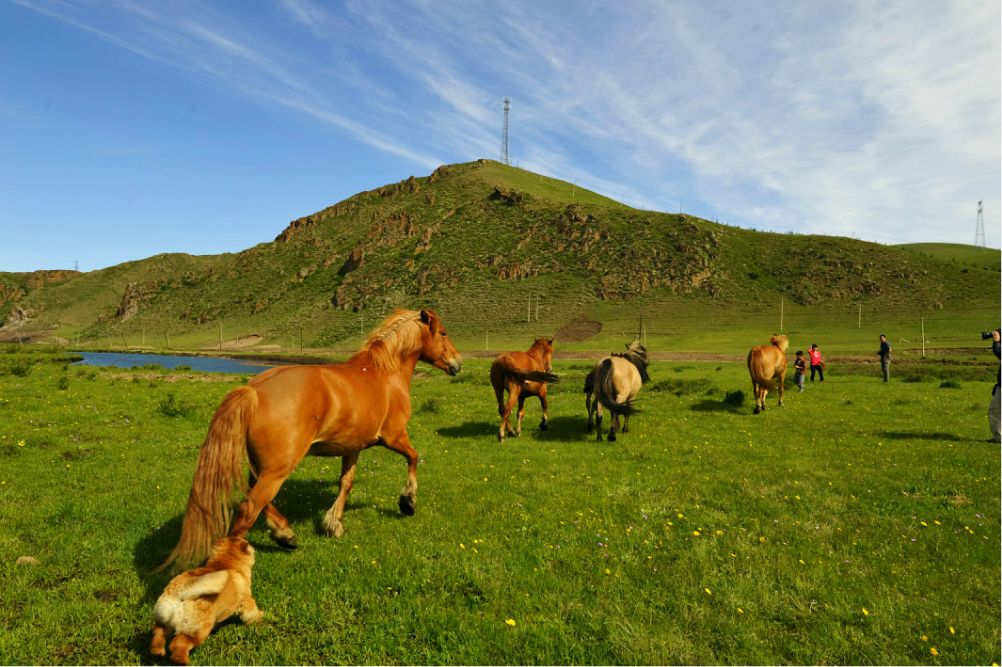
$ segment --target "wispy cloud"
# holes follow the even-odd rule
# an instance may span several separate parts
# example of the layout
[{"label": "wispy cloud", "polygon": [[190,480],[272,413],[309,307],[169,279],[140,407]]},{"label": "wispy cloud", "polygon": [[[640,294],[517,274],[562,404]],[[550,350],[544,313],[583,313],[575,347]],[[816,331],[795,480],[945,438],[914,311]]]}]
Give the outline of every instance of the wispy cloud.
[{"label": "wispy cloud", "polygon": [[[992,243],[999,245],[1000,122],[999,5],[972,0],[943,3],[886,2],[804,3],[781,8],[757,2],[630,3],[628,11],[610,4],[521,0],[499,3],[401,1],[392,3],[350,1],[336,8],[314,0],[275,0],[273,23],[252,20],[214,5],[68,2],[23,0],[22,4],[131,51],[191,72],[267,104],[277,104],[345,132],[365,144],[427,169],[440,162],[499,156],[502,96],[513,97],[512,149],[515,162],[645,208],[675,210],[681,197],[684,210],[709,218],[762,229],[852,235],[873,240],[973,240],[975,202],[983,198]],[[956,233],[964,225],[971,227],[970,239]]]}]

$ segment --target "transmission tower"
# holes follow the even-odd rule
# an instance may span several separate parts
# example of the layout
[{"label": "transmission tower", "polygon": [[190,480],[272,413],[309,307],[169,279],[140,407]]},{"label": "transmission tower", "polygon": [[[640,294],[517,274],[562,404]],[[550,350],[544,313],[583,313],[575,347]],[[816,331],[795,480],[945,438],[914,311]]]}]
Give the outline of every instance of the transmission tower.
[{"label": "transmission tower", "polygon": [[510,165],[509,152],[509,122],[510,100],[508,97],[504,97],[504,112],[502,146],[502,160],[505,165]]},{"label": "transmission tower", "polygon": [[974,245],[980,247],[986,247],[986,243],[984,226],[982,201],[979,200],[978,205],[975,241]]}]

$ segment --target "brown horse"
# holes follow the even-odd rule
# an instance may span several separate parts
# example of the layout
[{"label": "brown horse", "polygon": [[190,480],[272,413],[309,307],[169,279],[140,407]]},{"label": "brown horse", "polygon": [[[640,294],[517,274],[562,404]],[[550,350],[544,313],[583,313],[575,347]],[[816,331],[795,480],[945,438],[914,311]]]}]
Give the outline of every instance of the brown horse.
[{"label": "brown horse", "polygon": [[788,346],[788,336],[773,334],[768,345],[753,347],[748,354],[747,363],[753,386],[755,401],[754,415],[766,409],[765,401],[768,391],[778,388],[779,399],[778,405],[783,406],[783,400],[785,377],[788,362],[785,352]]},{"label": "brown horse", "polygon": [[[272,503],[282,484],[306,455],[343,457],[338,496],[322,522],[327,533],[338,537],[343,533],[342,514],[353,483],[359,452],[377,444],[403,455],[408,461],[408,479],[398,502],[402,514],[413,515],[416,501],[418,456],[409,439],[406,428],[411,415],[410,384],[418,359],[455,376],[460,370],[461,358],[434,311],[396,310],[370,336],[362,348],[346,362],[328,365],[271,368],[228,394],[216,412],[201,450],[178,544],[160,569],[177,560],[186,565],[205,558],[213,541],[226,534],[232,516],[231,499],[235,487],[247,492],[228,535],[242,538],[250,529],[263,509],[273,539],[285,548],[295,548],[297,542],[288,522]],[[244,483],[242,470],[245,457],[250,467],[250,485]]]},{"label": "brown horse", "polygon": [[[525,399],[530,396],[538,396],[544,413],[539,428],[546,431],[548,423],[547,383],[557,383],[558,377],[552,373],[553,337],[536,338],[534,343],[527,352],[509,352],[499,355],[493,362],[490,368],[490,377],[498,406],[498,412],[501,420],[498,437],[502,443],[507,432],[517,436],[521,435]],[[512,431],[508,420],[517,401],[518,408],[516,429]],[[504,400],[504,392],[508,391],[508,401]]]},{"label": "brown horse", "polygon": [[[614,353],[600,360],[585,380],[586,405],[589,432],[595,427],[598,442],[602,440],[601,424],[603,416],[602,409],[607,408],[612,415],[611,426],[608,436],[609,441],[616,441],[616,432],[620,424],[620,416],[623,417],[622,434],[628,432],[628,421],[630,415],[638,412],[633,403],[642,385],[650,379],[647,373],[648,357],[647,350],[635,339],[624,353]],[[591,394],[595,395],[594,402]]]}]

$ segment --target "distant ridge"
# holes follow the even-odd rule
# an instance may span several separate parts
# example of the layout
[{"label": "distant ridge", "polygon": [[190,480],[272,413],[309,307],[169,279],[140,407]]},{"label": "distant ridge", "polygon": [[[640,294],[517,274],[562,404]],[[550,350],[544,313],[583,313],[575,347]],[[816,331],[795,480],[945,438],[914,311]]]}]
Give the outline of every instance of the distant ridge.
[{"label": "distant ridge", "polygon": [[986,276],[998,283],[1000,263],[964,264],[964,256],[912,245],[898,248],[838,237],[765,233],[729,227],[691,216],[638,210],[568,183],[489,160],[442,166],[426,177],[415,177],[367,191],[289,223],[274,239],[238,253],[200,257],[170,253],[83,274],[64,272],[55,280],[30,282],[22,274],[0,273],[0,339],[105,340],[133,344],[150,339],[202,346],[246,336],[283,345],[338,346],[358,338],[394,307],[437,307],[455,335],[478,336],[487,327],[500,332],[537,325],[551,332],[575,322],[596,322],[595,331],[618,332],[609,321],[633,319],[639,304],[655,313],[754,311],[763,303],[829,309],[863,304],[872,309],[939,309],[957,304],[992,306],[999,298],[983,288]]}]

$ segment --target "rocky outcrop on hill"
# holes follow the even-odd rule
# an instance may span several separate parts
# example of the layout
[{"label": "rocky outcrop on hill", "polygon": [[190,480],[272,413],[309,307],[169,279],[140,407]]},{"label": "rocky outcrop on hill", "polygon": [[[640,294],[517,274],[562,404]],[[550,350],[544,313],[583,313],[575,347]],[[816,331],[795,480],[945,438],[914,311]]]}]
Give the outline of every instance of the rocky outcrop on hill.
[{"label": "rocky outcrop on hill", "polygon": [[136,283],[128,283],[125,288],[120,304],[114,316],[121,321],[127,321],[137,314],[140,308],[141,303],[146,296],[145,290]]}]

